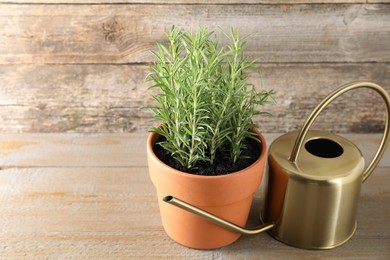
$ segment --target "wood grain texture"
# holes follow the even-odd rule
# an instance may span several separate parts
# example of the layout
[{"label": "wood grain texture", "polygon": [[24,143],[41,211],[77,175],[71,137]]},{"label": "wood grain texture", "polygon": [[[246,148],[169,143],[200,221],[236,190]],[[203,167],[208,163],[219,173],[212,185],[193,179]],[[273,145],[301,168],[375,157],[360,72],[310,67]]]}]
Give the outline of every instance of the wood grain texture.
[{"label": "wood grain texture", "polygon": [[390,62],[390,5],[384,4],[347,4],[259,5],[234,4],[230,5],[164,5],[139,4],[123,5],[24,5],[2,4],[0,11],[0,28],[3,28],[0,37],[0,64],[32,64],[107,63],[114,64],[151,62],[153,59],[149,51],[154,48],[156,43],[165,40],[164,30],[170,28],[172,24],[185,29],[196,29],[202,24],[219,33],[218,26],[225,30],[232,26],[242,29],[244,35],[254,33],[248,44],[248,53],[264,62]]},{"label": "wood grain texture", "polygon": [[[273,117],[255,120],[264,132],[290,131],[299,127],[312,109],[327,93],[342,84],[356,80],[368,80],[381,84],[389,93],[390,71],[390,1],[330,0],[307,1],[303,0],[254,1],[218,0],[211,3],[205,0],[192,0],[185,2],[178,0],[30,0],[0,1],[0,129],[1,133],[62,132],[96,133],[144,131],[156,123],[149,120],[153,117],[149,111],[142,108],[151,104],[151,92],[145,92],[148,84],[143,81],[148,70],[146,65],[154,60],[149,51],[156,48],[156,42],[165,40],[164,31],[173,24],[184,29],[196,29],[203,24],[221,34],[218,28],[241,27],[243,34],[254,33],[248,42],[248,54],[260,60],[263,71],[262,79],[257,75],[253,75],[254,83],[267,89],[276,89],[278,104],[264,108],[272,113]],[[317,128],[342,132],[381,132],[383,128],[383,107],[380,98],[369,92],[362,92],[355,95],[345,96],[330,107],[318,121]],[[352,116],[344,121],[346,114]]]},{"label": "wood grain texture", "polygon": [[146,157],[146,148],[147,132],[142,133],[122,134],[119,135],[109,134],[56,134],[58,135],[50,134],[4,134],[0,136],[0,166],[7,168],[18,167],[41,167],[45,166],[54,167],[73,167],[77,168],[88,167],[143,167],[147,164]]},{"label": "wood grain texture", "polygon": [[[67,134],[25,134],[21,135],[2,135],[0,139],[0,165],[4,165],[11,157],[15,159],[12,167],[0,169],[0,221],[1,225],[0,240],[0,259],[259,259],[325,259],[337,257],[343,259],[390,259],[390,227],[388,223],[390,215],[390,203],[389,176],[390,152],[386,152],[381,164],[363,185],[357,214],[358,228],[352,239],[344,245],[332,250],[302,250],[285,245],[275,240],[265,233],[254,236],[244,236],[230,246],[215,250],[192,250],[173,242],[165,233],[161,225],[154,187],[149,179],[145,159],[145,150],[138,147],[145,144],[146,134],[115,134],[93,135]],[[346,136],[369,154],[375,153],[378,135],[350,135]],[[247,225],[253,226],[259,224],[258,214],[262,204],[265,181],[256,194]],[[278,135],[265,135],[269,143]],[[81,158],[88,158],[84,164],[80,164]],[[117,157],[121,152],[125,156]]]},{"label": "wood grain texture", "polygon": [[[139,133],[117,134],[45,134],[40,133],[26,134],[2,134],[0,137],[0,166],[6,169],[18,167],[27,168],[31,167],[78,168],[87,167],[91,168],[108,167],[142,167],[147,164],[146,157],[146,148],[147,132],[137,132]],[[370,161],[379,146],[382,134],[342,134],[343,137],[358,145],[364,156],[366,162]],[[379,166],[385,168],[390,168],[390,150],[384,154]],[[274,139],[281,135],[280,133],[264,133],[268,147]]]},{"label": "wood grain texture", "polygon": [[[212,0],[214,1],[206,0],[186,0],[185,4],[250,4],[333,4],[337,3],[338,4],[343,3],[353,4],[360,3],[358,4],[371,3],[389,3],[390,0]],[[6,1],[0,1],[0,3],[11,4],[9,3],[20,4],[86,4],[151,4],[183,4],[183,0],[10,0]]]},{"label": "wood grain texture", "polygon": [[[390,0],[311,0],[313,1],[307,0],[240,0],[215,0],[211,1],[207,0],[188,0],[184,2],[187,4],[302,4],[325,3],[351,3],[349,4],[358,3],[388,3]],[[143,3],[152,4],[182,4],[184,0],[10,0],[6,1],[0,1],[0,3],[4,2],[5,3],[32,4],[30,3],[38,4],[36,3],[47,4],[49,3],[54,4],[125,4],[145,4]]]},{"label": "wood grain texture", "polygon": [[[0,132],[122,132],[145,131],[157,122],[151,121],[153,115],[145,107],[152,105],[152,91],[146,91],[150,84],[143,81],[150,68],[142,65],[0,65],[0,81],[3,85],[0,89]],[[261,74],[253,74],[251,81],[260,88],[273,89],[277,92],[275,105],[267,105],[264,109],[272,113],[271,117],[255,118],[263,132],[291,131],[301,126],[310,112],[326,95],[339,86],[355,80],[367,80],[375,82],[383,87],[390,93],[390,63],[366,64],[259,64],[258,68]],[[379,95],[370,90],[359,90],[336,99],[316,122],[316,128],[341,132],[382,132],[384,125],[384,104]],[[348,114],[348,120],[344,119]]]}]

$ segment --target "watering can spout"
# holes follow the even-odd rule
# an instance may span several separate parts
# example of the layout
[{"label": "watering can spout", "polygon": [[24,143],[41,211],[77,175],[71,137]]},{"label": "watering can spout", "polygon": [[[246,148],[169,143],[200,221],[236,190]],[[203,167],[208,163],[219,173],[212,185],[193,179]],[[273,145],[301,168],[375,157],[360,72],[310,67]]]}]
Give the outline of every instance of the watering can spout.
[{"label": "watering can spout", "polygon": [[252,235],[257,234],[270,229],[274,227],[274,223],[270,223],[264,224],[256,228],[252,229],[247,229],[225,220],[218,217],[210,213],[192,205],[179,199],[169,195],[164,197],[163,201],[194,214],[204,219],[220,226],[227,229],[241,234],[248,235]]}]

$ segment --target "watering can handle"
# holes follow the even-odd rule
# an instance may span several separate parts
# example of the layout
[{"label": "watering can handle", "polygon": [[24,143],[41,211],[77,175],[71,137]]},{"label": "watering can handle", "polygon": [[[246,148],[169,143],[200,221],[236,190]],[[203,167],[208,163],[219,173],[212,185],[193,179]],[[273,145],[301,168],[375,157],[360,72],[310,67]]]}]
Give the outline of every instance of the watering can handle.
[{"label": "watering can handle", "polygon": [[294,145],[290,156],[289,161],[293,163],[296,163],[304,140],[309,129],[317,117],[323,110],[326,106],[338,97],[348,91],[353,89],[364,88],[369,88],[374,90],[381,95],[385,102],[387,111],[386,116],[385,127],[383,137],[377,152],[369,165],[366,169],[363,174],[363,182],[368,178],[378,163],[382,156],[388,143],[390,130],[389,128],[390,108],[390,99],[388,95],[384,89],[375,83],[359,81],[360,82],[353,82],[342,86],[331,93],[317,106],[309,116],[298,135]]}]

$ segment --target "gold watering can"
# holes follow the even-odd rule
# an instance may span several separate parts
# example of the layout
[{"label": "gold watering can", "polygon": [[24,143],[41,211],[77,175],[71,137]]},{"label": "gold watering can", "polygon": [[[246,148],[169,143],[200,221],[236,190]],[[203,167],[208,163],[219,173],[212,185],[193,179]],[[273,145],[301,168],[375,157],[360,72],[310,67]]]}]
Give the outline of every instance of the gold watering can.
[{"label": "gold watering can", "polygon": [[[247,229],[236,225],[171,196],[165,196],[164,201],[188,211],[225,228],[243,234],[257,234],[267,230],[269,234],[278,240],[296,247],[308,249],[328,249],[336,247],[348,241],[353,235],[356,229],[356,215],[361,185],[371,174],[385,151],[389,135],[390,100],[385,90],[372,82],[355,82],[343,86],[333,92],[322,101],[312,112],[299,132],[290,132],[276,139],[270,146],[268,159],[269,169],[269,180],[264,213],[262,217],[265,224],[255,229]],[[346,92],[358,88],[370,88],[379,93],[385,101],[387,111],[384,134],[378,150],[368,167],[364,171],[364,159],[359,149],[351,142],[344,138],[329,132],[309,130],[314,121],[322,110],[336,98]]]}]

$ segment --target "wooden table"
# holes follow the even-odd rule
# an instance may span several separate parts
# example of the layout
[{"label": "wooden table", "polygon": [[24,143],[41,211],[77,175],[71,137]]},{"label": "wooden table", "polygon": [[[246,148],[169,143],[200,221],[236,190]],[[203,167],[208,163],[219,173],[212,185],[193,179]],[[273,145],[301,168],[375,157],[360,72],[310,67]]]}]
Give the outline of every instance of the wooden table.
[{"label": "wooden table", "polygon": [[[329,258],[337,256],[346,259],[390,259],[390,149],[385,154],[379,166],[364,184],[362,189],[358,213],[358,228],[353,238],[346,244],[335,249],[322,251],[297,249],[278,242],[265,233],[254,236],[244,236],[231,245],[221,249],[205,251],[189,249],[174,242],[164,233],[160,220],[154,187],[149,179],[145,153],[146,133],[141,133],[129,134],[8,134],[0,137],[0,219],[1,226],[0,239],[0,259],[176,259],[312,259]],[[344,135],[359,146],[368,160],[372,157],[380,141],[380,135]],[[248,224],[252,226],[259,224],[258,214],[262,201],[264,190],[262,185],[255,197]],[[278,135],[265,135],[269,143]]]}]

